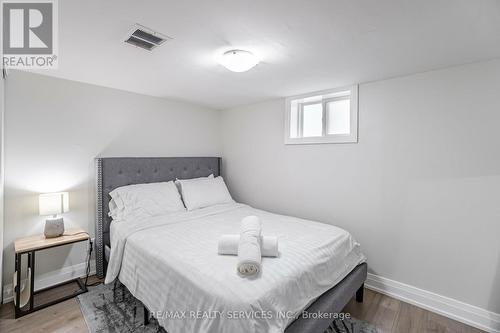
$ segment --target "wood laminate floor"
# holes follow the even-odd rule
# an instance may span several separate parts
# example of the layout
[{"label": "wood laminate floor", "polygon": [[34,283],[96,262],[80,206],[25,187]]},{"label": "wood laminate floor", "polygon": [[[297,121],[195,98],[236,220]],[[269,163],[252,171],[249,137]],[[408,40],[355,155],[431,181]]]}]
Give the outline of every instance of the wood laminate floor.
[{"label": "wood laminate floor", "polygon": [[[365,293],[364,303],[357,303],[352,299],[343,312],[349,312],[353,317],[370,322],[385,333],[399,332],[404,333],[429,332],[442,333],[479,333],[483,331],[477,329],[447,318],[408,304],[395,299],[367,289]],[[38,311],[15,320],[13,302],[0,306],[0,332],[5,333],[50,332],[56,332],[87,333],[88,331],[83,317],[76,299],[71,299],[66,301]],[[67,292],[69,287],[63,286],[45,295],[39,298],[51,298]],[[96,278],[90,281],[95,282]]]},{"label": "wood laminate floor", "polygon": [[440,315],[434,313],[365,288],[364,303],[358,303],[352,299],[345,308],[344,312],[349,313],[354,317],[370,323],[374,325],[385,333],[413,333],[422,332],[445,333],[484,333],[484,331],[475,328]]}]

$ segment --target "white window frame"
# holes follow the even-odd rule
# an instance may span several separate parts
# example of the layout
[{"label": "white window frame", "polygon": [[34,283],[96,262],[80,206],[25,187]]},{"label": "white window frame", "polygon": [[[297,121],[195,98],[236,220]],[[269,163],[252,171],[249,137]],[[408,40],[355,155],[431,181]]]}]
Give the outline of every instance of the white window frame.
[{"label": "white window frame", "polygon": [[[284,136],[285,144],[315,144],[338,143],[358,143],[358,84],[346,87],[332,89],[294,96],[286,98],[285,121],[285,134]],[[314,137],[304,137],[290,138],[290,127],[292,102],[298,103],[298,119],[302,118],[302,110],[304,105],[318,104],[322,104],[323,117],[322,132],[322,136]],[[327,103],[337,100],[346,98],[347,96],[350,100],[350,134],[327,134],[328,116],[327,107]],[[302,133],[301,125],[304,123],[300,120],[298,124],[298,133]]]}]

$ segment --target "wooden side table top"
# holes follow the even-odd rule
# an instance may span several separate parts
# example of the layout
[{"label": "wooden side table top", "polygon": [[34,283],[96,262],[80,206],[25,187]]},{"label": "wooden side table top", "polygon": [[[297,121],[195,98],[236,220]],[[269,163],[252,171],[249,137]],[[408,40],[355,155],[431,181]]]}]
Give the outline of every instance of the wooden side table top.
[{"label": "wooden side table top", "polygon": [[89,234],[84,230],[80,228],[74,228],[66,230],[62,236],[51,238],[45,238],[44,234],[26,237],[15,240],[15,253],[22,253],[37,250],[45,249],[62,245],[67,244],[83,241],[89,239]]}]

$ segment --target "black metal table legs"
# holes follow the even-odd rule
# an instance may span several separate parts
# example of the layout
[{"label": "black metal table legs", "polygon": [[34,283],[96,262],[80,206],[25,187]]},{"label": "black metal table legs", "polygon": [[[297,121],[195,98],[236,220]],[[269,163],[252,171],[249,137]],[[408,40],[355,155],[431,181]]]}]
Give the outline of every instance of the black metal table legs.
[{"label": "black metal table legs", "polygon": [[[29,297],[29,305],[27,309],[22,309],[27,307],[26,306],[22,307],[20,305],[22,288],[21,287],[21,269],[22,253],[16,253],[15,258],[15,269],[17,273],[16,280],[17,284],[14,291],[15,293],[15,318],[18,318],[30,313],[58,303],[74,297],[80,294],[87,292],[87,288],[80,278],[76,278],[56,285],[45,288],[40,290],[34,291],[35,261],[35,251],[28,251],[28,265],[30,277],[28,280],[30,284],[29,289],[30,294]],[[76,282],[80,288],[78,290],[72,293],[46,303],[35,306],[34,301],[34,296],[44,291],[48,290],[67,284]]]}]

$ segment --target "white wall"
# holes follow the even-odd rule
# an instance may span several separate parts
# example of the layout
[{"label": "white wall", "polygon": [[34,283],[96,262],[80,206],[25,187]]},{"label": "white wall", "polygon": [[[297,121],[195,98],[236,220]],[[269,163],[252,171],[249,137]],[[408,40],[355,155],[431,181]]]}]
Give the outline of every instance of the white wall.
[{"label": "white wall", "polygon": [[[70,212],[64,215],[66,227],[79,226],[94,234],[94,156],[219,156],[221,151],[219,132],[219,116],[217,111],[186,104],[136,94],[38,75],[14,71],[10,75],[6,84],[5,145],[5,186],[4,281],[11,281],[14,267],[13,243],[16,238],[43,232],[44,218],[38,215],[38,193],[66,190],[70,192]],[[37,274],[41,274],[84,262],[86,245],[77,246],[57,248],[37,254]]]},{"label": "white wall", "polygon": [[3,125],[4,121],[5,87],[2,71],[0,67],[0,303],[1,304],[3,300],[3,295],[2,291],[3,281],[2,274],[1,274],[3,267],[3,252],[1,249],[3,249],[4,219],[4,157],[3,153],[4,151],[3,147],[4,141],[4,127]]},{"label": "white wall", "polygon": [[352,232],[362,245],[373,273],[500,313],[500,61],[497,60],[359,85],[359,144],[301,145],[284,146],[283,137],[285,101],[281,99],[225,111],[222,116],[224,170],[230,189],[237,200],[268,210],[338,225]]}]

